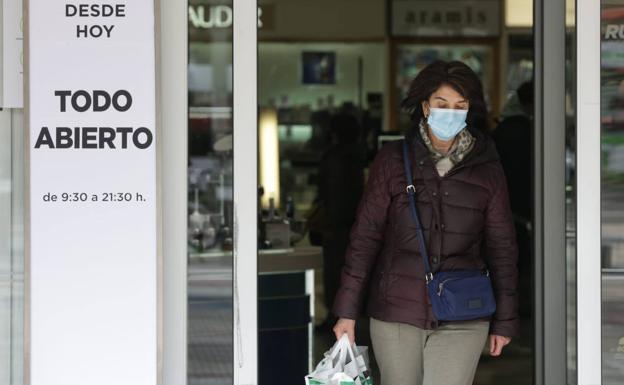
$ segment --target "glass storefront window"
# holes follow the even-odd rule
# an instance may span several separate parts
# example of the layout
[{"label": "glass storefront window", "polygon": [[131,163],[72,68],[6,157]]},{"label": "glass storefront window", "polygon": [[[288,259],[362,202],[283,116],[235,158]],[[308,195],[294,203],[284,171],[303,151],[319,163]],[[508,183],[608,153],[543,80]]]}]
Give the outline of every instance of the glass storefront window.
[{"label": "glass storefront window", "polygon": [[[577,239],[576,218],[577,203],[576,174],[576,114],[574,109],[576,97],[576,30],[573,18],[568,20],[566,31],[566,58],[565,63],[566,105],[565,172],[565,195],[566,203],[565,207],[566,217],[566,302],[567,323],[566,327],[567,385],[577,384],[577,308],[576,293],[577,289],[576,280],[577,271],[576,256]],[[566,0],[566,8],[574,14],[575,0]]]},{"label": "glass storefront window", "polygon": [[22,110],[0,109],[0,384],[19,385],[23,384],[24,328],[24,267],[23,238],[23,134]]},{"label": "glass storefront window", "polygon": [[232,68],[232,1],[191,0],[189,4],[189,42],[188,93],[189,110],[188,177],[188,357],[188,384],[231,384],[233,380],[233,334],[232,330],[233,312],[232,278],[233,266],[233,219],[232,215],[233,187],[233,171]]},{"label": "glass storefront window", "polygon": [[[323,42],[291,40],[289,35],[314,35],[318,26],[310,30],[298,28],[277,39],[258,42],[258,100],[260,112],[259,125],[259,180],[261,199],[259,218],[260,248],[259,253],[259,384],[293,383],[307,374],[335,340],[328,326],[331,321],[328,311],[333,283],[338,281],[339,266],[330,266],[324,263],[323,249],[327,253],[328,235],[323,242],[320,228],[314,228],[314,220],[306,221],[322,199],[321,185],[328,186],[327,167],[327,153],[337,139],[337,130],[344,129],[345,148],[356,151],[361,173],[365,156],[372,157],[377,149],[377,138],[382,134],[386,84],[386,45],[381,41],[343,41],[339,38]],[[353,177],[343,174],[344,180],[353,182],[353,191],[358,185],[356,167],[351,166],[352,160],[345,159],[342,168],[352,170]],[[342,214],[330,213],[327,222]],[[345,187],[343,195],[354,195]],[[297,17],[293,9],[289,16]]]},{"label": "glass storefront window", "polygon": [[[316,175],[320,159],[328,144],[330,117],[341,111],[352,114],[362,121],[364,127],[361,134],[367,145],[369,153],[375,152],[377,144],[376,139],[383,129],[383,93],[385,85],[384,43],[364,43],[258,42],[258,92],[260,109],[275,111],[277,119],[279,162],[279,191],[275,198],[276,206],[287,201],[290,197],[295,206],[295,212],[303,213],[311,206],[316,194]],[[314,65],[324,60],[328,63],[324,75],[311,70]],[[272,193],[270,186],[263,186],[267,194]]]},{"label": "glass storefront window", "polygon": [[604,385],[620,384],[624,375],[624,189],[624,37],[623,33],[624,15],[624,0],[602,0],[601,19],[601,128],[602,226],[602,251],[601,256],[602,276],[602,376]]}]

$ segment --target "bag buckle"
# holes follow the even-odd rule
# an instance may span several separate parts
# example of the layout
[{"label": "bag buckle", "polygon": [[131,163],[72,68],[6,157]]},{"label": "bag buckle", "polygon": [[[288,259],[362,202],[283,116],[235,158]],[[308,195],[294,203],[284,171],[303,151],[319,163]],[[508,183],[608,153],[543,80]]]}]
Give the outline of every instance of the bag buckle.
[{"label": "bag buckle", "polygon": [[431,282],[432,280],[433,282],[433,273],[429,272],[431,273],[427,273],[425,279],[426,277],[426,282],[427,284]]},{"label": "bag buckle", "polygon": [[415,188],[413,184],[411,184],[406,187],[406,191],[409,195],[411,189],[412,194],[413,193],[415,193]]}]

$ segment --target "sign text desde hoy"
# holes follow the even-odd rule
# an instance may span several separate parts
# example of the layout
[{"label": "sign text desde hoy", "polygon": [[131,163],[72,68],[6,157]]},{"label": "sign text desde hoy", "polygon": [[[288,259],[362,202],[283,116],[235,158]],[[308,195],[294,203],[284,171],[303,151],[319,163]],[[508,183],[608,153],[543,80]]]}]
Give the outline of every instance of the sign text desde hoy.
[{"label": "sign text desde hoy", "polygon": [[[65,9],[65,16],[69,18],[77,18],[81,19],[86,18],[122,18],[126,17],[126,4],[66,4]],[[110,38],[115,26],[114,24],[78,24],[76,27],[76,38],[98,38],[103,37]]]}]

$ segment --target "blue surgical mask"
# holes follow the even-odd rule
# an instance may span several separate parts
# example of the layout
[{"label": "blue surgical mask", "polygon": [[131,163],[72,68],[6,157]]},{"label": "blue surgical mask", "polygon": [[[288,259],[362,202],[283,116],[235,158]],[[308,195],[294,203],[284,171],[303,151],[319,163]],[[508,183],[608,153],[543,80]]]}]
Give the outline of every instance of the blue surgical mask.
[{"label": "blue surgical mask", "polygon": [[448,141],[452,139],[467,125],[466,121],[468,110],[459,109],[437,108],[430,108],[430,112],[427,121],[428,124],[431,128],[432,133],[438,138],[443,141]]}]

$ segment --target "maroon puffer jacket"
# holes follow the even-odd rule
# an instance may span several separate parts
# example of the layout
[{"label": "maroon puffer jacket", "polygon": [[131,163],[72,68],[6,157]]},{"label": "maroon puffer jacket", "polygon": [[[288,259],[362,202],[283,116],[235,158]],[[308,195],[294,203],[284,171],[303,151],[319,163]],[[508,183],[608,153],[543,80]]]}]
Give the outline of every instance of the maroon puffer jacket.
[{"label": "maroon puffer jacket", "polygon": [[[497,303],[497,310],[492,319],[490,333],[505,336],[517,336],[519,332],[517,282],[517,246],[504,173],[493,140],[477,130],[469,129],[476,139],[475,146],[465,158],[443,177],[439,176],[431,157],[420,135],[409,135],[417,203],[433,271],[444,270],[489,268]],[[346,252],[340,287],[334,302],[333,313],[340,318],[357,319],[366,300],[368,315],[381,320],[408,323],[424,329],[434,329],[440,324],[433,315],[426,291],[424,267],[420,253],[415,226],[410,216],[400,140],[383,145],[373,162],[363,196],[358,206],[356,220],[350,231],[350,243]]]}]

